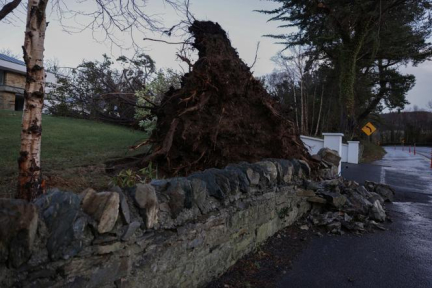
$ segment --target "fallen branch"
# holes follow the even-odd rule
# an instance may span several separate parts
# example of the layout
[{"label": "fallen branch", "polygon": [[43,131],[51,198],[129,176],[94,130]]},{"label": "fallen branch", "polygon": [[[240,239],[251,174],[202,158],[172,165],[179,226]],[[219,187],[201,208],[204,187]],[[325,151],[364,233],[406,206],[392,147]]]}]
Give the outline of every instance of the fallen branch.
[{"label": "fallen branch", "polygon": [[150,143],[150,139],[147,140],[137,145],[131,146],[129,148],[130,151],[133,151],[137,149]]},{"label": "fallen branch", "polygon": [[179,123],[179,120],[180,119],[176,118],[171,122],[170,129],[164,139],[162,147],[155,152],[148,156],[143,159],[142,163],[147,163],[152,162],[155,158],[159,156],[167,153],[171,148],[174,136],[174,134]]}]

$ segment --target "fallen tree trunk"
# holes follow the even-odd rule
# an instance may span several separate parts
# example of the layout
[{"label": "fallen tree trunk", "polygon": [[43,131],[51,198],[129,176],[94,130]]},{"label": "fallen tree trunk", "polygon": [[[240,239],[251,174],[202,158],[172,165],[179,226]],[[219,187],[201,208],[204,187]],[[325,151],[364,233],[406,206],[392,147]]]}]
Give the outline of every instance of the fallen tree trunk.
[{"label": "fallen tree trunk", "polygon": [[223,29],[216,23],[195,21],[189,30],[195,39],[193,46],[199,51],[199,59],[194,63],[192,71],[183,77],[181,89],[167,91],[160,105],[154,111],[158,119],[156,128],[152,134],[149,143],[153,144],[152,153],[143,159],[141,165],[145,166],[151,162],[156,163],[163,174],[168,176],[183,175],[208,168],[223,167],[229,164],[244,161],[252,162],[266,158],[295,158],[309,161],[309,156],[300,139],[293,122],[284,116],[279,104],[269,95],[258,80],[254,78],[249,68],[239,57]]}]

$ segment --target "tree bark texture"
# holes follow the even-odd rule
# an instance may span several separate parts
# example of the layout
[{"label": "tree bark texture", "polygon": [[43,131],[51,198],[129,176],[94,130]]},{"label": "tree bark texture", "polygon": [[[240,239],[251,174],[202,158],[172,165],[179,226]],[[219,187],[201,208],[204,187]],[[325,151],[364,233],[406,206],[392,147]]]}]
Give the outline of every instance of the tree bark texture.
[{"label": "tree bark texture", "polygon": [[354,86],[356,78],[357,58],[358,52],[348,49],[341,53],[341,66],[340,64],[341,69],[340,90],[340,94],[344,109],[348,117],[351,117],[354,113],[354,106],[355,100],[354,91]]},{"label": "tree bark texture", "polygon": [[[352,133],[356,126],[355,107],[355,88],[357,65],[359,54],[364,44],[372,19],[365,19],[359,26],[352,39],[348,40],[345,40],[340,55],[339,63],[340,67],[340,95],[342,106],[342,113],[341,117],[347,121],[342,121],[341,123],[344,129],[348,133]],[[345,122],[345,125],[342,124],[344,122]]]},{"label": "tree bark texture", "polygon": [[25,39],[23,48],[24,58],[26,65],[26,82],[24,94],[24,106],[22,119],[20,156],[18,160],[19,172],[17,198],[25,199],[31,201],[43,192],[43,184],[40,165],[40,158],[42,127],[41,123],[42,119],[42,112],[45,90],[45,73],[43,65],[44,45],[46,26],[46,8],[48,0],[29,0],[28,3]]},{"label": "tree bark texture", "polygon": [[379,60],[378,63],[379,79],[379,83],[380,87],[379,91],[375,97],[369,104],[365,110],[357,117],[357,123],[359,123],[363,122],[378,105],[384,97],[387,91],[386,84],[387,86],[387,82],[385,79],[383,75],[384,71],[384,66],[383,68],[382,60]]}]

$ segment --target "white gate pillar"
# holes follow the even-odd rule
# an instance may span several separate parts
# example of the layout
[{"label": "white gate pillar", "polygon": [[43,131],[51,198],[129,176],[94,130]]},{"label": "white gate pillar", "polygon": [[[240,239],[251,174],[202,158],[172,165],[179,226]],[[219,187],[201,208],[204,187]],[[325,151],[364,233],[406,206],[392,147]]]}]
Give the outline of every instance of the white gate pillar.
[{"label": "white gate pillar", "polygon": [[[321,133],[324,137],[324,147],[327,148],[337,151],[342,160],[342,137],[345,135],[342,133]],[[340,175],[341,171],[341,163],[340,161],[338,168],[338,172]]]},{"label": "white gate pillar", "polygon": [[359,163],[359,141],[348,141],[348,163],[357,164]]}]

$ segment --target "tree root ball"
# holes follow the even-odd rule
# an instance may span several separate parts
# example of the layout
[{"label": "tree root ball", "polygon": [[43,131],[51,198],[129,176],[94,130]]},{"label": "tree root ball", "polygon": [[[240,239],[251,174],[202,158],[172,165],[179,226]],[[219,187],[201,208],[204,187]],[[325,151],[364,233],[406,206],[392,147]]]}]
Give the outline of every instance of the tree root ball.
[{"label": "tree root ball", "polygon": [[160,105],[154,111],[157,117],[157,125],[149,140],[153,146],[152,153],[144,158],[141,165],[153,162],[165,176],[187,175],[192,172],[212,168],[221,168],[229,164],[243,161],[252,162],[267,158],[301,159],[310,162],[310,158],[298,134],[292,121],[285,117],[280,106],[266,91],[260,82],[252,74],[249,67],[240,59],[238,53],[231,45],[226,33],[219,24],[207,21],[195,21],[188,29],[195,39],[193,46],[199,53],[199,59],[193,64],[192,72],[185,74],[182,80],[182,87],[176,90],[172,89],[166,93]]}]

